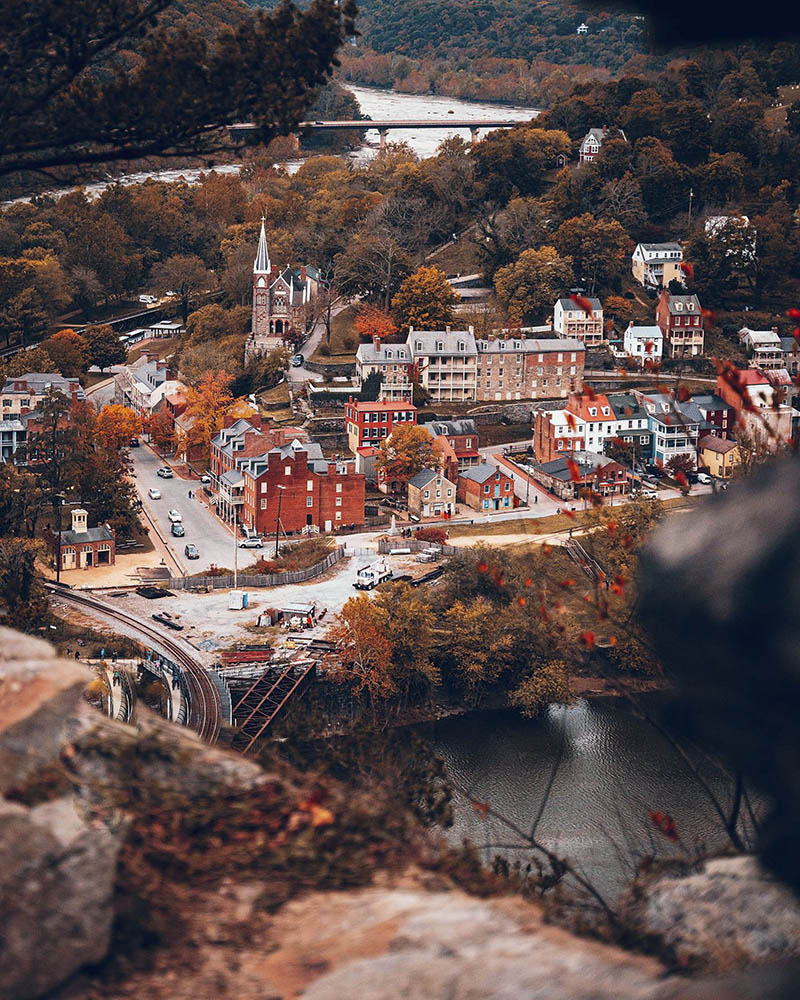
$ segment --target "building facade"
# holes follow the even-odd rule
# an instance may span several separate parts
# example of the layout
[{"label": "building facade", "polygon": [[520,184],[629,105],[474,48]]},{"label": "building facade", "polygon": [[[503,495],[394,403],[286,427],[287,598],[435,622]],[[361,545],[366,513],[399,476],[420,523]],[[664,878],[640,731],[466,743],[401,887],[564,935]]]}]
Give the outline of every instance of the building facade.
[{"label": "building facade", "polygon": [[181,391],[185,386],[175,378],[166,360],[160,360],[155,353],[145,352],[138,360],[114,376],[114,402],[134,410],[143,417],[150,416],[166,396]]},{"label": "building facade", "polygon": [[696,295],[673,295],[666,289],[662,289],[656,311],[656,322],[662,333],[664,340],[664,356],[671,358],[680,358],[701,356],[704,352],[704,319],[700,302]]},{"label": "building facade", "polygon": [[532,477],[549,491],[565,501],[570,501],[578,498],[586,491],[605,496],[623,495],[630,491],[630,478],[628,470],[619,463],[603,455],[586,451],[559,458],[547,463],[534,465]]},{"label": "building facade", "polygon": [[411,327],[406,342],[413,361],[415,375],[421,386],[430,396],[433,401],[471,401],[477,399],[478,354],[472,329],[455,331],[448,327],[442,331],[418,331]]},{"label": "building facade", "polygon": [[655,288],[668,287],[672,280],[683,282],[683,273],[681,267],[683,256],[681,245],[675,242],[659,243],[660,244],[642,243],[637,245],[632,255],[632,275],[642,286]]},{"label": "building facade", "polygon": [[513,509],[516,504],[516,499],[513,479],[496,466],[488,463],[482,463],[467,470],[459,475],[457,496],[459,501],[475,510],[486,512],[494,512]]},{"label": "building facade", "polygon": [[295,533],[314,529],[328,532],[352,525],[363,525],[365,517],[365,477],[355,472],[352,464],[311,458],[309,445],[293,444],[271,450],[265,455],[247,461],[242,467],[242,497],[240,520],[252,531],[261,535],[275,535],[280,516],[279,533]]},{"label": "building facade", "polygon": [[315,268],[304,266],[297,268],[279,268],[271,263],[268,250],[263,217],[253,271],[252,328],[244,350],[246,361],[275,349],[294,342],[304,333],[308,307],[319,291],[319,273]]},{"label": "building facade", "polygon": [[657,326],[636,326],[631,322],[624,332],[623,339],[623,350],[625,355],[642,367],[657,364],[661,361],[663,353],[663,337],[661,329]]},{"label": "building facade", "polygon": [[359,345],[356,354],[356,373],[361,385],[373,374],[379,375],[381,380],[380,398],[395,401],[411,401],[413,394],[413,359],[407,344],[384,344],[377,336],[371,343]]},{"label": "building facade", "polygon": [[[115,532],[106,524],[91,528],[87,526],[88,514],[86,510],[78,508],[72,510],[72,524],[70,529],[60,532],[61,571],[65,570],[115,564]],[[58,559],[59,547],[56,535],[55,558]]]},{"label": "building facade", "polygon": [[53,390],[61,393],[74,402],[85,400],[85,393],[77,378],[66,378],[57,373],[48,373],[32,372],[6,380],[0,392],[0,419],[15,418],[36,410],[41,404],[49,391]]},{"label": "building facade", "polygon": [[599,299],[591,297],[583,300],[589,308],[584,308],[574,299],[563,297],[556,301],[553,312],[553,330],[560,337],[580,340],[588,348],[593,348],[601,345],[605,337],[602,305]]},{"label": "building facade", "polygon": [[582,389],[585,360],[585,348],[583,342],[574,338],[537,339],[512,337],[480,339],[476,342],[477,356],[477,376],[475,401],[566,398],[572,393]]},{"label": "building facade", "polygon": [[372,402],[356,401],[351,398],[345,405],[345,417],[349,450],[355,454],[360,448],[377,446],[392,433],[393,428],[401,424],[415,424],[417,419],[417,410],[410,402],[383,399]]},{"label": "building facade", "polygon": [[740,462],[739,448],[735,441],[711,435],[704,435],[698,441],[698,467],[705,469],[713,476],[720,479],[727,479],[731,477]]},{"label": "building facade", "polygon": [[456,510],[456,483],[446,477],[441,470],[427,468],[412,476],[408,483],[408,510],[419,517],[440,516],[444,514],[453,514]]},{"label": "building facade", "polygon": [[785,367],[785,362],[781,340],[776,327],[769,331],[755,331],[744,326],[739,332],[738,337],[740,344],[748,353],[750,367],[757,368],[767,371],[775,371]]}]

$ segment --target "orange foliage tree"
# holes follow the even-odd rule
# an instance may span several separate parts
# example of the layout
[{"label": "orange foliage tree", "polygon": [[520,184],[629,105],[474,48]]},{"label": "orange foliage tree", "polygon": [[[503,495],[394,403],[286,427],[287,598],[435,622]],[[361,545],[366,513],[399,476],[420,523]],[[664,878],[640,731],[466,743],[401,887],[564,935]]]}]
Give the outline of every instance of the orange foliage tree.
[{"label": "orange foliage tree", "polygon": [[176,442],[174,427],[168,416],[163,412],[157,411],[144,419],[144,429],[158,449],[163,452],[174,450]]},{"label": "orange foliage tree", "polygon": [[178,449],[188,454],[189,449],[195,445],[199,445],[205,458],[210,452],[210,440],[223,428],[225,419],[237,403],[230,391],[233,376],[225,371],[207,371],[196,387],[187,386],[184,392],[187,402],[185,414],[193,418],[192,426],[178,443]]},{"label": "orange foliage tree", "polygon": [[414,424],[400,424],[390,436],[382,441],[376,463],[378,469],[383,472],[386,481],[405,483],[417,473],[433,464],[433,441],[429,433],[423,428]]},{"label": "orange foliage tree", "polygon": [[337,645],[337,656],[330,665],[329,675],[334,682],[351,684],[354,694],[366,692],[371,700],[378,701],[388,698],[397,693],[397,687],[393,674],[393,647],[387,635],[389,617],[386,609],[363,593],[347,601],[328,633],[328,638]]},{"label": "orange foliage tree", "polygon": [[355,327],[360,336],[366,340],[371,340],[376,337],[382,341],[395,335],[399,329],[392,317],[388,312],[374,305],[366,305],[359,310],[354,322]]},{"label": "orange foliage tree", "polygon": [[105,450],[118,452],[142,432],[142,419],[134,410],[119,404],[111,404],[103,407],[97,418],[95,429],[96,440]]},{"label": "orange foliage tree", "polygon": [[44,346],[53,363],[53,367],[61,374],[66,377],[76,377],[87,368],[89,355],[87,342],[82,336],[71,329],[64,329],[47,339]]}]

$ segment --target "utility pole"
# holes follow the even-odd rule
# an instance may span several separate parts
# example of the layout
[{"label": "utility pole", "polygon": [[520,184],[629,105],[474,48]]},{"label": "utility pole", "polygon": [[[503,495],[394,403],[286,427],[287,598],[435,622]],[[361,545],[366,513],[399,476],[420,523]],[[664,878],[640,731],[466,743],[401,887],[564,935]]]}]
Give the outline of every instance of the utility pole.
[{"label": "utility pole", "polygon": [[57,543],[56,583],[60,585],[60,576],[62,557],[62,540],[61,536],[62,514],[62,509],[66,498],[61,492],[54,497],[57,501],[57,521],[56,525]]},{"label": "utility pole", "polygon": [[688,211],[688,227],[692,226],[691,225],[692,206],[693,200],[693,188],[690,188],[689,196]]},{"label": "utility pole", "polygon": [[234,519],[233,530],[234,544],[234,591],[238,586],[238,511],[235,506],[233,511]]},{"label": "utility pole", "polygon": [[277,484],[277,488],[279,491],[279,501],[276,521],[275,542],[275,547],[274,558],[277,559],[278,557],[279,529],[280,525],[280,517],[282,498],[282,494],[286,487]]}]

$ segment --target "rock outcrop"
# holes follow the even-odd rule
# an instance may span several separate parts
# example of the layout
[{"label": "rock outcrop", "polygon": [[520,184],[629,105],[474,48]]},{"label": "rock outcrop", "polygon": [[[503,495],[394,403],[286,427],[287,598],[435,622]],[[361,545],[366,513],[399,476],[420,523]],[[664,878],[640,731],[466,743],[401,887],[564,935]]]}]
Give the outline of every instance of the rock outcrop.
[{"label": "rock outcrop", "polygon": [[689,970],[726,971],[800,955],[800,907],[790,892],[766,873],[753,857],[731,857],[707,861],[697,873],[681,877],[664,877],[630,891],[623,900],[622,918],[672,965]]}]

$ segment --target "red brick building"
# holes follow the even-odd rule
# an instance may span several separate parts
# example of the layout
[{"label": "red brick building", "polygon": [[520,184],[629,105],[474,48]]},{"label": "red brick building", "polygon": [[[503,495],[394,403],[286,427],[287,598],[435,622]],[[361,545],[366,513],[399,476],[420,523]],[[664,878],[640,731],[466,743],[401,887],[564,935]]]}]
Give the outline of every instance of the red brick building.
[{"label": "red brick building", "polygon": [[400,424],[417,423],[417,409],[409,401],[384,399],[366,402],[350,399],[345,405],[345,416],[349,449],[355,454],[359,448],[376,446],[391,434],[394,427]]},{"label": "red brick building", "polygon": [[365,518],[365,477],[353,471],[352,463],[331,462],[314,456],[319,453],[318,446],[295,443],[272,449],[265,455],[247,461],[241,468],[242,481],[240,519],[245,525],[263,535],[275,534],[280,507],[280,530],[287,533],[298,532],[309,526],[316,526],[321,531],[331,531],[349,524],[362,525]]},{"label": "red brick building", "polygon": [[656,322],[662,332],[664,340],[663,356],[671,358],[694,357],[704,354],[704,319],[700,303],[696,295],[673,295],[666,289],[662,289],[656,311]]},{"label": "red brick building", "polygon": [[496,467],[485,462],[464,471],[459,477],[457,487],[457,497],[459,501],[476,510],[483,511],[491,511],[510,510],[517,505],[513,478]]},{"label": "red brick building", "polygon": [[[115,564],[115,532],[106,524],[91,528],[87,526],[88,512],[81,508],[72,510],[72,529],[60,532],[61,571],[65,570]],[[52,532],[54,558],[58,558],[59,546],[58,533]]]},{"label": "red brick building", "polygon": [[569,453],[586,450],[585,422],[573,413],[563,408],[550,410],[540,409],[535,411],[533,442],[534,455],[538,463],[548,463]]},{"label": "red brick building", "polygon": [[421,425],[429,432],[433,439],[434,451],[449,478],[455,483],[460,473],[480,463],[479,438],[475,421],[468,419],[444,421],[429,421]]}]

